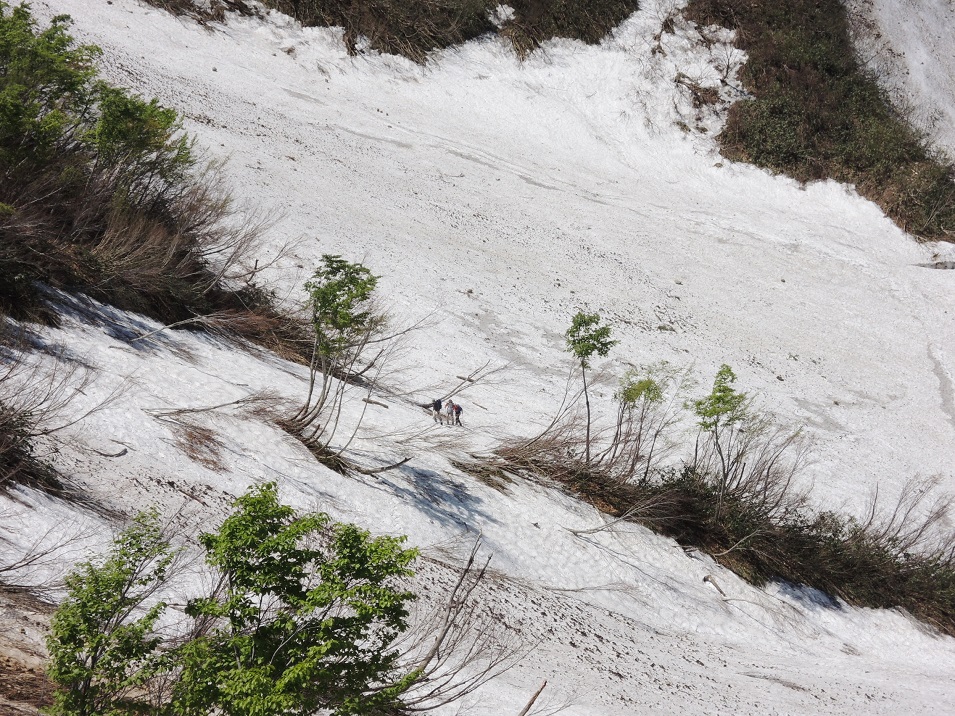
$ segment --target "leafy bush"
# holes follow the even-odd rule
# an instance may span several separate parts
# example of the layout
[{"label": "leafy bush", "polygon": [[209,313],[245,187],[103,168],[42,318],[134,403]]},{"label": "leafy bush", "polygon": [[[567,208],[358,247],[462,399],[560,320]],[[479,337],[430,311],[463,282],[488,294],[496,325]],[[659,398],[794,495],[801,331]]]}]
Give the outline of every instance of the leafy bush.
[{"label": "leafy bush", "polygon": [[734,160],[747,161],[806,182],[829,178],[855,184],[861,194],[879,204],[889,217],[910,233],[926,239],[955,239],[955,171],[948,161],[932,153],[917,133],[858,62],[850,39],[846,9],[838,0],[797,0],[788,3],[754,2],[747,0],[691,0],[686,10],[687,17],[703,25],[718,24],[737,30],[737,45],[747,52],[749,58],[741,73],[742,82],[754,98],[733,104],[720,139],[723,153]]},{"label": "leafy bush", "polygon": [[381,357],[381,351],[361,369],[360,365],[366,360],[365,352],[371,343],[388,341],[380,333],[387,323],[386,317],[374,303],[374,292],[379,278],[362,264],[349,262],[336,255],[322,256],[322,264],[305,285],[308,296],[307,306],[313,331],[308,392],[302,405],[289,419],[282,421],[283,428],[300,439],[312,452],[328,466],[342,472],[347,464],[342,456],[344,448],[335,451],[328,447],[337,430],[347,384],[356,380]]},{"label": "leafy bush", "polygon": [[101,563],[85,562],[66,578],[68,597],[56,611],[51,624],[49,677],[54,683],[67,687],[57,690],[51,713],[75,716],[96,716],[102,714],[149,713],[151,704],[142,700],[143,687],[169,666],[160,649],[161,640],[155,631],[157,622],[166,606],[162,601],[143,608],[144,603],[166,579],[174,554],[163,538],[155,512],[138,515],[130,527],[116,539],[111,553]]},{"label": "leafy bush", "polygon": [[117,540],[106,559],[82,564],[67,580],[68,595],[53,619],[48,645],[51,656],[50,678],[60,687],[51,713],[60,716],[89,716],[106,713],[250,716],[254,714],[312,714],[325,709],[337,715],[393,713],[403,693],[421,677],[420,670],[400,671],[393,642],[407,629],[407,605],[415,596],[401,586],[417,553],[403,547],[403,538],[375,537],[352,525],[334,523],[323,513],[301,515],[279,503],[274,483],[251,490],[235,502],[235,511],[216,532],[201,535],[207,563],[218,575],[217,586],[187,604],[186,613],[192,620],[187,636],[177,642],[160,634],[156,627],[167,606],[153,597],[171,574],[174,553],[154,513],[141,514]]},{"label": "leafy bush", "polygon": [[253,221],[238,221],[218,167],[199,161],[175,111],[98,81],[95,61],[101,53],[96,47],[76,44],[68,32],[69,18],[58,16],[45,28],[39,28],[26,5],[12,7],[0,1],[0,311],[15,318],[56,320],[44,307],[42,285],[81,291],[115,306],[144,313],[162,321],[221,325],[269,345],[295,345],[301,330],[278,312],[269,294],[254,285],[255,270],[244,262],[258,241],[260,229]]}]

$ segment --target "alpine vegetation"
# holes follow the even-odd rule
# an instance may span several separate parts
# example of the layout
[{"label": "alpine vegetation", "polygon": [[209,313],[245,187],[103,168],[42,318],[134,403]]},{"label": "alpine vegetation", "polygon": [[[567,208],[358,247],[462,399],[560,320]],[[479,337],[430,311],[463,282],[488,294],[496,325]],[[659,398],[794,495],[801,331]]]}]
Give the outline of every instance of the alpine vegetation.
[{"label": "alpine vegetation", "polygon": [[[491,0],[304,0],[265,0],[265,5],[292,16],[304,26],[342,27],[343,40],[350,54],[357,54],[368,48],[379,52],[403,56],[423,64],[432,52],[457,45],[486,34],[498,34],[507,40],[519,57],[525,57],[546,41],[555,38],[572,38],[591,44],[598,43],[619,24],[639,8],[639,0],[517,0],[503,5]],[[218,0],[211,4],[213,12],[205,11],[191,0],[147,0],[152,4],[179,15],[191,16],[202,22],[224,19],[224,9],[234,9],[245,15],[253,11],[246,3],[235,0]]]},{"label": "alpine vegetation", "polygon": [[[589,404],[585,387],[567,396],[546,428],[533,438],[508,440],[490,453],[460,467],[498,486],[515,476],[547,477],[589,501],[614,518],[610,524],[625,520],[641,523],[690,547],[699,549],[757,585],[774,579],[811,586],[855,604],[873,607],[901,607],[947,634],[955,634],[955,537],[943,529],[952,514],[953,499],[940,493],[936,481],[911,479],[895,505],[885,508],[875,495],[864,520],[809,509],[808,492],[797,487],[797,478],[809,456],[809,443],[801,430],[789,429],[756,405],[753,397],[737,389],[735,372],[726,364],[718,369],[709,394],[689,400],[693,385],[688,372],[664,363],[626,371],[614,396],[616,406],[613,424],[592,425],[590,404],[582,415],[577,408],[581,398]],[[582,342],[584,324],[593,331],[598,317],[577,315],[567,343],[581,347],[574,355],[584,361],[608,343],[609,326],[598,341]]]},{"label": "alpine vegetation", "polygon": [[301,407],[289,418],[281,422],[284,428],[301,439],[303,443],[328,465],[340,470],[344,468],[343,447],[333,451],[330,444],[338,429],[347,387],[358,380],[368,380],[364,377],[383,358],[381,349],[370,361],[366,351],[379,338],[388,321],[373,300],[378,279],[368,268],[359,263],[351,263],[336,255],[322,256],[322,264],[305,285],[308,297],[307,307],[313,332],[307,393]]},{"label": "alpine vegetation", "polygon": [[56,316],[48,309],[44,286],[77,291],[122,308],[140,312],[167,323],[222,328],[294,354],[299,327],[276,309],[271,295],[253,282],[262,267],[247,260],[259,242],[262,223],[238,211],[224,186],[221,164],[203,162],[175,111],[108,84],[97,77],[98,47],[76,43],[68,31],[70,18],[60,15],[41,28],[25,3],[14,7],[0,1],[0,308],[0,312],[15,318],[56,322]]},{"label": "alpine vegetation", "polygon": [[723,25],[736,30],[736,43],[750,56],[741,73],[742,84],[752,96],[733,105],[719,139],[724,155],[807,181],[831,178],[856,185],[859,193],[877,203],[902,229],[927,240],[955,240],[955,170],[949,160],[927,148],[925,138],[911,126],[910,117],[893,105],[874,77],[869,76],[853,50],[846,7],[837,0],[801,0],[786,3],[752,2],[745,0],[691,0],[686,9],[687,17],[703,25]]},{"label": "alpine vegetation", "polygon": [[[175,626],[167,618],[172,607],[162,598],[171,580],[182,572],[181,553],[154,511],[138,514],[104,557],[80,564],[67,579],[68,594],[54,615],[48,645],[51,657],[49,675],[58,686],[51,714],[58,716],[92,716],[109,713],[204,715],[215,712],[235,716],[329,713],[344,716],[425,712],[466,695],[506,667],[498,642],[487,641],[491,632],[471,633],[463,607],[487,568],[474,568],[474,553],[433,630],[418,642],[399,639],[409,630],[409,608],[416,596],[405,586],[418,551],[404,547],[403,537],[375,537],[354,525],[334,522],[324,513],[302,514],[279,502],[275,484],[264,484],[236,499],[233,512],[216,531],[199,536],[210,575],[208,591],[189,599]],[[484,668],[456,678],[460,669],[486,657]]]}]

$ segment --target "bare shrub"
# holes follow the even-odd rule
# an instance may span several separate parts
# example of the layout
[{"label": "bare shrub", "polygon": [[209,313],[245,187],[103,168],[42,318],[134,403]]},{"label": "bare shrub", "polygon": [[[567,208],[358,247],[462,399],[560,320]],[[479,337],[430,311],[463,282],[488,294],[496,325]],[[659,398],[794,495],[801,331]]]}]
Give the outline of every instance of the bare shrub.
[{"label": "bare shrub", "polygon": [[90,382],[90,375],[73,366],[65,367],[57,362],[49,373],[38,366],[25,363],[23,352],[0,347],[0,492],[6,492],[14,485],[23,485],[62,497],[69,491],[38,450],[37,441],[77,422],[63,419],[62,415],[77,392]]},{"label": "bare shrub", "polygon": [[492,18],[499,4],[490,0],[266,0],[265,4],[294,17],[304,25],[339,26],[343,28],[343,39],[350,54],[356,54],[365,46],[384,53],[400,55],[423,64],[432,51],[454,46],[487,33],[498,33],[506,39],[522,59],[547,40],[557,37],[573,38],[595,45],[623,20],[638,9],[638,0],[516,0],[507,4],[514,12],[506,19],[495,23]]},{"label": "bare shrub", "polygon": [[515,640],[492,612],[480,607],[480,590],[490,577],[488,570],[490,556],[479,560],[480,540],[476,540],[452,588],[440,598],[437,605],[410,633],[407,642],[398,646],[404,651],[403,667],[406,671],[420,673],[419,678],[403,698],[403,707],[410,713],[430,712],[460,700],[514,666],[526,652],[526,647]]},{"label": "bare shrub", "polygon": [[358,53],[362,39],[372,49],[391,54],[401,55],[420,63],[425,62],[430,51],[456,45],[493,30],[489,15],[496,5],[488,0],[266,0],[266,4],[294,17],[304,25],[339,26],[343,28],[343,38],[350,54]]},{"label": "bare shrub", "polygon": [[180,17],[188,17],[203,25],[213,22],[224,22],[227,12],[235,12],[243,16],[259,16],[258,8],[243,0],[143,0],[148,4]]},{"label": "bare shrub", "polygon": [[597,44],[620,23],[639,9],[639,0],[515,0],[506,4],[513,8],[514,14],[502,24],[500,33],[509,39],[518,55],[525,57],[547,40],[559,37],[575,39],[591,44]]}]

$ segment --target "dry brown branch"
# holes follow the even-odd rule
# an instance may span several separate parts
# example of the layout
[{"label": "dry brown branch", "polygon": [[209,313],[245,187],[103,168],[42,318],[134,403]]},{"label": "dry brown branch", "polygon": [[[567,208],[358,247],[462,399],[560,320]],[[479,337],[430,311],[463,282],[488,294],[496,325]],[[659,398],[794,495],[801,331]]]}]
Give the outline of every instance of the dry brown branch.
[{"label": "dry brown branch", "polygon": [[498,622],[494,614],[479,608],[477,592],[488,577],[489,558],[478,560],[479,538],[472,547],[467,559],[447,597],[410,636],[411,644],[405,649],[406,661],[405,670],[420,672],[420,677],[403,699],[403,706],[410,713],[429,712],[467,696],[517,663],[524,651]]},{"label": "dry brown branch", "polygon": [[527,715],[534,704],[543,691],[547,684],[547,681],[545,680],[533,695],[530,699],[526,706],[522,709],[518,716],[527,716]]}]

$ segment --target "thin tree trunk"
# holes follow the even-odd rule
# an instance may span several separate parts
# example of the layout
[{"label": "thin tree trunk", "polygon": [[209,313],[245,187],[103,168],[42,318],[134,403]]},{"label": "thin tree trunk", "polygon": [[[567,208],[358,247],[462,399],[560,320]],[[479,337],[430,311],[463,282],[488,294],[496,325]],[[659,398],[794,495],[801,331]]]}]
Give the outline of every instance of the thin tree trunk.
[{"label": "thin tree trunk", "polygon": [[590,472],[591,454],[591,411],[586,376],[586,370],[582,362],[581,366],[582,370],[584,393],[587,417],[586,422],[585,462],[588,473]]}]

